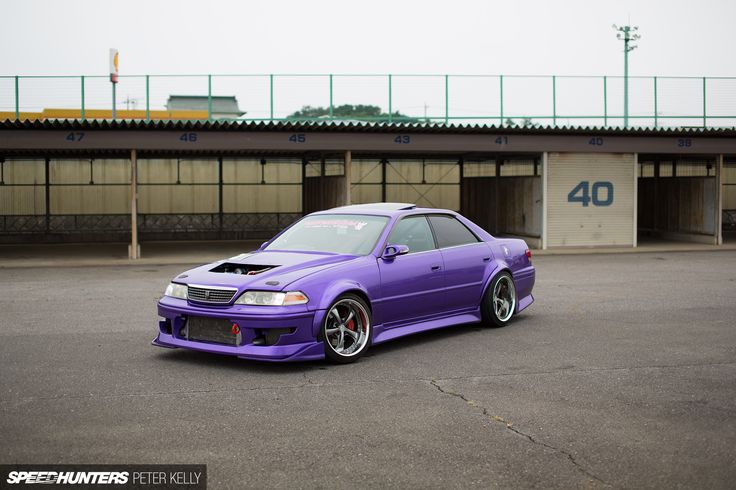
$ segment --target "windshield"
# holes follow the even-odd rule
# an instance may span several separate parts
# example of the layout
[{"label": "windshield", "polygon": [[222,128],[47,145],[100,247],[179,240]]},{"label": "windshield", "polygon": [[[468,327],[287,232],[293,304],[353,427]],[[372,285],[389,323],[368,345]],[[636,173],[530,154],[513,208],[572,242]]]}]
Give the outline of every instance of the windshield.
[{"label": "windshield", "polygon": [[318,215],[306,217],[288,229],[267,246],[265,250],[304,251],[313,251],[355,255],[366,255],[371,252],[385,226],[389,217],[364,215],[336,215]]}]

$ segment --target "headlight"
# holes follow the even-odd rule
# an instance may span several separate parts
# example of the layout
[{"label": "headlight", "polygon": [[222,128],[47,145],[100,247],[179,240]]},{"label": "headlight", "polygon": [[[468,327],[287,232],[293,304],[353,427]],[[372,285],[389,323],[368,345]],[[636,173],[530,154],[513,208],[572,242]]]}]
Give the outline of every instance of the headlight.
[{"label": "headlight", "polygon": [[165,296],[173,297],[183,299],[187,299],[188,287],[185,285],[174,283],[170,283],[166,289]]},{"label": "headlight", "polygon": [[291,305],[304,304],[308,302],[308,297],[303,293],[299,291],[281,292],[259,291],[246,291],[236,300],[235,304],[272,306],[286,306]]}]

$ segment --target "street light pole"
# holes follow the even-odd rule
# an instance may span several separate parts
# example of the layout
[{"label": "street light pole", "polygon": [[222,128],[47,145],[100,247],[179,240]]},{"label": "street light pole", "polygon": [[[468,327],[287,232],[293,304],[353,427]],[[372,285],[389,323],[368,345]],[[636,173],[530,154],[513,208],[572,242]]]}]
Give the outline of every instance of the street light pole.
[{"label": "street light pole", "polygon": [[118,74],[119,70],[118,65],[118,50],[111,47],[110,52],[110,79],[112,86],[112,112],[111,110],[112,119],[115,120],[117,116],[116,105],[116,86],[118,82]]},{"label": "street light pole", "polygon": [[613,28],[617,31],[617,39],[624,41],[624,127],[628,127],[628,120],[629,116],[628,112],[628,53],[638,47],[630,43],[637,40],[641,37],[636,31],[638,31],[638,26],[632,26],[627,25],[619,27],[614,23]]}]

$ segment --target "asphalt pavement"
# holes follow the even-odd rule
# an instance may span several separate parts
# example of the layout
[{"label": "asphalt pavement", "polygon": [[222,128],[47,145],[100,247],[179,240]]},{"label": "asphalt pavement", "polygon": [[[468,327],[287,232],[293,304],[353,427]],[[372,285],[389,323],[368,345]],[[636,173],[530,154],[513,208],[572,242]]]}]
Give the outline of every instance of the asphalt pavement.
[{"label": "asphalt pavement", "polygon": [[537,256],[536,302],[505,329],[468,325],[412,336],[373,348],[357,364],[338,366],[322,363],[269,364],[150,346],[156,330],[156,302],[171,277],[186,267],[154,264],[59,267],[4,267],[0,277],[0,463],[207,463],[210,488],[732,488],[736,477],[736,251]]}]

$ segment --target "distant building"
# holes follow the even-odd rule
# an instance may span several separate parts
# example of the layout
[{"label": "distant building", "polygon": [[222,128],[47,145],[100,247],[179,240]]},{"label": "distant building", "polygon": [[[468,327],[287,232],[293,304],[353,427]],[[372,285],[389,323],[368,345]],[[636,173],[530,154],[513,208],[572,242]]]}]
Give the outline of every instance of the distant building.
[{"label": "distant building", "polygon": [[[21,120],[40,120],[38,121],[73,119],[100,120],[112,120],[112,109],[85,109],[84,113],[79,109],[57,108],[46,108],[39,112],[33,112],[23,111],[18,113],[17,118]],[[204,120],[208,119],[208,110],[180,110],[176,111],[162,110],[136,110],[118,109],[115,116],[119,120]],[[16,113],[12,111],[0,111],[0,121],[16,119]]]},{"label": "distant building", "polygon": [[[209,100],[208,96],[183,95],[170,95],[166,105],[167,110],[171,112],[176,111],[203,111],[207,112],[209,107]],[[239,109],[237,100],[235,96],[211,96],[211,117],[214,119],[234,119],[242,116],[247,113]]]}]

